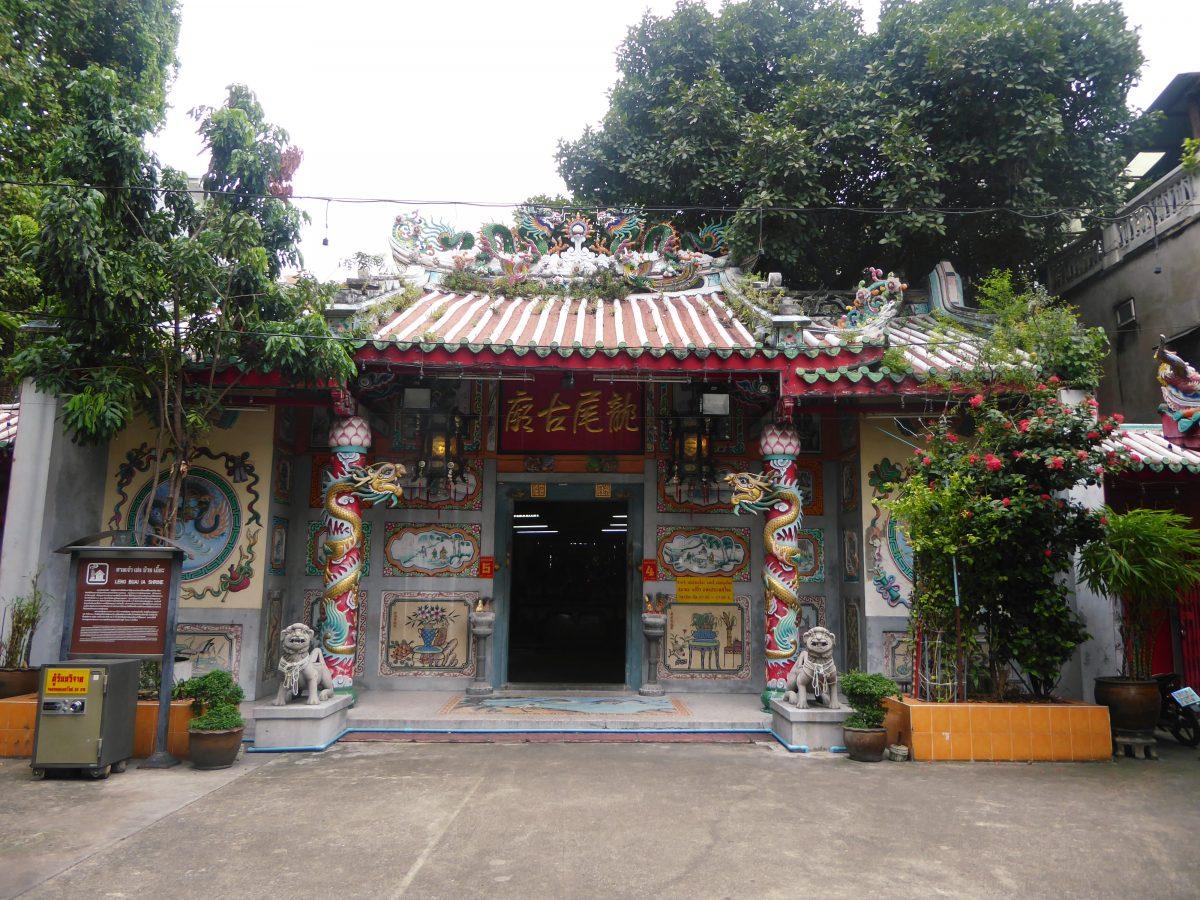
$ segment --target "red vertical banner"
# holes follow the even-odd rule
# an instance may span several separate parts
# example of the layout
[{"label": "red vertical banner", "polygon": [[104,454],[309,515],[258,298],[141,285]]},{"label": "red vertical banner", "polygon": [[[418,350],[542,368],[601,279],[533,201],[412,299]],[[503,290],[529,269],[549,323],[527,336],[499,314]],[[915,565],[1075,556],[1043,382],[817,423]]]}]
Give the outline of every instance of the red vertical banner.
[{"label": "red vertical banner", "polygon": [[643,399],[641,385],[625,383],[601,383],[581,374],[576,382],[565,384],[560,376],[537,377],[532,382],[504,382],[501,391],[498,426],[500,453],[589,453],[635,454],[643,451]]}]

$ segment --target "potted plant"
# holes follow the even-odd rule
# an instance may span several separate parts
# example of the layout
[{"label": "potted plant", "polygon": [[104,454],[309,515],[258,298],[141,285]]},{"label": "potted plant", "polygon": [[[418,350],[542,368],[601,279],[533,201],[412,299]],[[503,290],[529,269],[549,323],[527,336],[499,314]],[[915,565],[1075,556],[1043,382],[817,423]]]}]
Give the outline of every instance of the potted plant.
[{"label": "potted plant", "polygon": [[1095,701],[1109,708],[1113,731],[1152,732],[1159,715],[1161,702],[1157,681],[1151,677],[1154,637],[1158,627],[1176,601],[1178,593],[1200,583],[1200,531],[1190,527],[1187,517],[1166,510],[1134,509],[1120,515],[1105,509],[1103,536],[1082,548],[1080,570],[1084,582],[1095,592],[1109,596],[1118,606],[1117,615],[1123,646],[1123,666],[1121,675],[1095,678]]},{"label": "potted plant", "polygon": [[[5,614],[7,621],[7,637],[3,642],[3,654],[0,658],[0,699],[36,692],[38,688],[38,669],[29,665],[30,650],[33,636],[45,608],[45,596],[38,586],[39,573],[32,578],[30,594],[12,599]],[[0,623],[0,635],[4,632],[3,623]]]},{"label": "potted plant", "polygon": [[189,753],[194,769],[215,769],[231,767],[236,758],[244,731],[244,721],[237,706],[244,697],[243,691],[225,670],[216,670],[177,683],[172,694],[177,699],[191,699],[193,708],[199,715],[191,721],[189,728]]},{"label": "potted plant", "polygon": [[870,674],[859,671],[852,671],[839,676],[838,683],[847,702],[855,710],[843,723],[843,739],[850,759],[865,762],[877,762],[882,760],[887,746],[887,731],[882,727],[885,716],[884,700],[889,697],[900,697],[899,687],[895,682],[881,674]]}]

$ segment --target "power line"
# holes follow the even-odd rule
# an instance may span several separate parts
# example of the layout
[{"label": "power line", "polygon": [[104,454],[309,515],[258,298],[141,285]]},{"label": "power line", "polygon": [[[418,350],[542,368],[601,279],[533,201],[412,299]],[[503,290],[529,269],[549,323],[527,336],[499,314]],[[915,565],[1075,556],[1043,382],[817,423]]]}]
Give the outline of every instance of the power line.
[{"label": "power line", "polygon": [[[1122,216],[1103,216],[1079,206],[1040,210],[1023,209],[1007,206],[955,207],[868,207],[834,204],[819,206],[764,205],[749,203],[741,206],[686,204],[660,206],[633,204],[541,204],[437,198],[415,199],[388,197],[356,197],[319,194],[293,194],[283,198],[268,194],[253,194],[236,190],[214,190],[136,185],[117,185],[8,179],[0,179],[0,184],[33,188],[50,188],[160,194],[201,194],[261,200],[303,200],[354,205],[393,205],[409,207],[431,207],[460,206],[489,209],[528,208],[549,209],[561,212],[598,212],[625,208],[647,212],[684,212],[735,213],[741,211],[764,213],[848,213],[882,216],[895,216],[909,214],[927,214],[969,216],[1001,213],[1032,220],[1084,216],[1097,221],[1110,223],[1127,220],[1136,210]],[[1179,210],[1197,205],[1193,200],[1180,204]]]}]

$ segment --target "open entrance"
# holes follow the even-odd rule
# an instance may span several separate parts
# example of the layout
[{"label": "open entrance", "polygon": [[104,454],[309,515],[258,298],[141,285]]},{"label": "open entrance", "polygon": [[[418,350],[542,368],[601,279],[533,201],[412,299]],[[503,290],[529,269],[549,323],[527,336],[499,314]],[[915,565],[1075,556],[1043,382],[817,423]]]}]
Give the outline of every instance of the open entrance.
[{"label": "open entrance", "polygon": [[575,502],[519,501],[514,506],[512,549],[508,676],[509,683],[560,683],[621,684],[625,682],[626,638],[626,560],[627,510],[624,502],[602,501]]}]

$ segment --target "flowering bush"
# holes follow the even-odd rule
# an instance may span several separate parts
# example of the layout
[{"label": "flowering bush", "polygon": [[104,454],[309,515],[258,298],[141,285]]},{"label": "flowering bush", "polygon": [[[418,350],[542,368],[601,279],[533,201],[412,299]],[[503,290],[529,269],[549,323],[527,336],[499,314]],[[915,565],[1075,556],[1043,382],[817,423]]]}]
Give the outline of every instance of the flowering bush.
[{"label": "flowering bush", "polygon": [[1058,399],[1058,379],[1053,377],[1024,393],[978,393],[945,414],[913,458],[887,506],[906,528],[917,565],[912,607],[915,620],[935,632],[954,628],[956,606],[953,565],[956,558],[963,635],[979,636],[978,655],[984,660],[994,694],[1001,695],[1014,663],[1036,696],[1045,696],[1055,687],[1062,665],[1088,634],[1069,604],[1064,578],[1078,547],[1101,535],[1101,515],[1066,496],[1072,487],[1100,483],[1106,473],[1123,465],[1122,454],[1105,451],[1102,442],[1118,428],[1119,416],[1097,420],[1094,399],[1073,406]]}]

